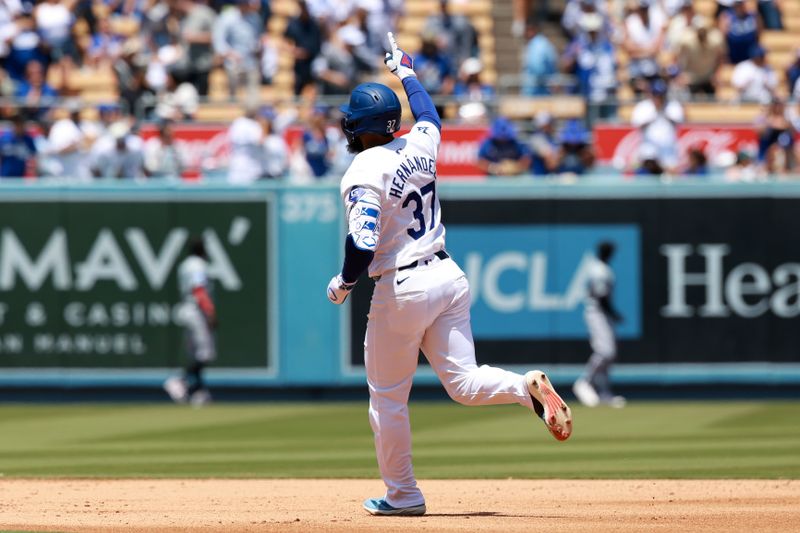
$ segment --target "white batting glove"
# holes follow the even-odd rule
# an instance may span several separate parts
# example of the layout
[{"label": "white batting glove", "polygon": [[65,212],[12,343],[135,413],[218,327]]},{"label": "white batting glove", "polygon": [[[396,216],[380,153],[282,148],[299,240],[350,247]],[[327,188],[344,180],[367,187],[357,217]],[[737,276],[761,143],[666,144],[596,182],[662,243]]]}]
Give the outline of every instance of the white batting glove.
[{"label": "white batting glove", "polygon": [[336,305],[340,305],[344,303],[356,283],[346,283],[342,278],[341,274],[338,274],[332,278],[327,288],[327,295],[329,300]]},{"label": "white batting glove", "polygon": [[387,36],[392,49],[392,51],[385,54],[384,62],[392,73],[396,75],[401,80],[410,76],[416,77],[413,67],[413,62],[411,57],[402,50],[398,48],[395,38],[392,32],[388,32]]}]

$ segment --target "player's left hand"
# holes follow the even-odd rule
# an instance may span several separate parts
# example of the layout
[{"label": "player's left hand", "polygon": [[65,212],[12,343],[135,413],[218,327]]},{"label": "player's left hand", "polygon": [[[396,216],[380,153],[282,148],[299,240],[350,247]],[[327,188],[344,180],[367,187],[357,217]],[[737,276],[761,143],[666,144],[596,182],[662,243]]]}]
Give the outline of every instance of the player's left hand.
[{"label": "player's left hand", "polygon": [[355,283],[346,283],[340,274],[338,274],[332,278],[328,285],[327,292],[328,299],[333,303],[337,305],[343,304],[355,285]]},{"label": "player's left hand", "polygon": [[388,32],[387,36],[391,47],[391,52],[386,52],[384,62],[392,73],[396,75],[401,80],[410,76],[416,77],[413,67],[413,62],[411,57],[402,50],[398,48],[395,38],[392,32]]}]

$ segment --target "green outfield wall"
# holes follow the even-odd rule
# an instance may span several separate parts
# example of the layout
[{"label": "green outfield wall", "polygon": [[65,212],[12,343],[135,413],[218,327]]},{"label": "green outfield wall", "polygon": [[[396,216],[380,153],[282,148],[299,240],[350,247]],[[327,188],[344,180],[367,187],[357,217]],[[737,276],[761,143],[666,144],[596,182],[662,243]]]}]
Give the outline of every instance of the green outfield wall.
[{"label": "green outfield wall", "polygon": [[[331,306],[324,293],[328,280],[341,266],[345,228],[336,183],[301,187],[267,183],[245,188],[213,184],[106,183],[82,185],[0,183],[0,387],[156,386],[184,361],[176,272],[191,238],[205,239],[219,317],[218,360],[208,375],[213,386],[344,386],[363,382],[362,340],[371,287],[365,278],[345,307]],[[557,382],[574,379],[589,352],[581,311],[586,261],[599,240],[615,240],[620,251],[613,265],[618,277],[617,302],[627,320],[619,327],[621,359],[616,378],[628,383],[728,383],[781,384],[800,383],[800,220],[800,184],[784,183],[745,185],[648,183],[559,185],[527,182],[444,183],[439,187],[450,252],[468,274],[473,291],[473,325],[480,362],[521,370],[533,366],[546,368]],[[420,383],[434,383],[435,376],[423,364],[417,378]]]}]

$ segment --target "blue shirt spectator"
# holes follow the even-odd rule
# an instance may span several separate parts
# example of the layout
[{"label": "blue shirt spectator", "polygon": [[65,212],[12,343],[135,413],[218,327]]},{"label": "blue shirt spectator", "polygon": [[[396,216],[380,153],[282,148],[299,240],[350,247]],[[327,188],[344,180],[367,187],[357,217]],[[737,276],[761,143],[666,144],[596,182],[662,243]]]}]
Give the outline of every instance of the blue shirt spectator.
[{"label": "blue shirt spectator", "polygon": [[529,24],[526,31],[528,41],[524,51],[523,66],[522,94],[528,96],[550,94],[547,84],[548,78],[557,72],[557,53],[555,48],[552,44],[539,30],[537,24]]},{"label": "blue shirt spectator", "polygon": [[561,150],[558,172],[564,174],[574,174],[581,175],[586,173],[594,164],[594,155],[589,142],[589,134],[579,119],[572,119],[566,122],[559,136],[559,142]]},{"label": "blue shirt spectator", "polygon": [[557,169],[558,163],[559,144],[555,135],[555,125],[552,117],[547,111],[540,111],[534,118],[536,129],[530,139],[531,157],[531,171],[534,175],[539,176],[549,175]]},{"label": "blue shirt spectator", "polygon": [[507,119],[499,116],[492,124],[488,138],[483,141],[479,148],[478,155],[478,166],[489,175],[517,175],[529,169],[531,160],[530,151],[526,145],[519,141],[515,126]]},{"label": "blue shirt spectator", "polygon": [[16,100],[36,109],[35,114],[35,118],[39,119],[43,117],[49,109],[49,105],[53,103],[58,97],[58,92],[46,83],[44,71],[42,64],[37,61],[31,61],[26,65],[25,80],[18,83],[16,87],[14,96]]},{"label": "blue shirt spectator", "polygon": [[721,24],[721,30],[725,34],[728,47],[728,54],[731,63],[737,64],[750,58],[750,52],[759,42],[759,33],[760,29],[757,15],[753,12],[748,10],[743,0],[735,0],[732,9],[722,15]]},{"label": "blue shirt spectator", "polygon": [[16,81],[20,81],[24,78],[27,64],[33,61],[37,61],[43,65],[47,64],[48,56],[42,51],[41,40],[34,28],[34,23],[29,15],[22,15],[18,22],[18,27],[22,28],[14,37],[10,43],[10,50],[5,62],[5,67],[10,77]]},{"label": "blue shirt spectator", "polygon": [[26,168],[28,163],[36,154],[36,149],[33,137],[26,132],[24,118],[16,114],[13,119],[13,129],[0,134],[0,177],[4,178],[13,177],[24,177],[26,173]]},{"label": "blue shirt spectator", "polygon": [[326,127],[327,114],[327,110],[321,107],[317,107],[314,111],[310,121],[309,127],[303,132],[302,139],[302,145],[306,160],[313,174],[317,178],[322,178],[328,173],[331,167],[331,144],[328,139]]},{"label": "blue shirt spectator", "polygon": [[430,34],[423,37],[421,51],[414,58],[414,69],[420,82],[427,92],[431,94],[451,94],[453,86],[453,70],[449,58],[441,52],[434,38]]},{"label": "blue shirt spectator", "polygon": [[617,85],[615,50],[612,44],[602,33],[603,21],[601,16],[596,14],[584,15],[580,22],[583,33],[579,34],[566,49],[563,57],[564,69],[575,74],[577,81],[577,92],[593,103],[603,102],[607,99],[615,96]]}]

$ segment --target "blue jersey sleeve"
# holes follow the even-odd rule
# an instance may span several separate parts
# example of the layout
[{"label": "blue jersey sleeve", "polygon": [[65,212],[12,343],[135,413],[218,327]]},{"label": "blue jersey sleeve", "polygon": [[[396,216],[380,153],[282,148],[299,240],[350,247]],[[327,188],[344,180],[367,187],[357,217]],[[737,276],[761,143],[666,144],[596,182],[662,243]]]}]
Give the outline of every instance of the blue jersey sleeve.
[{"label": "blue jersey sleeve", "polygon": [[414,117],[417,122],[424,121],[430,122],[435,125],[438,130],[441,131],[441,121],[431,98],[416,77],[411,76],[404,78],[402,82]]}]

